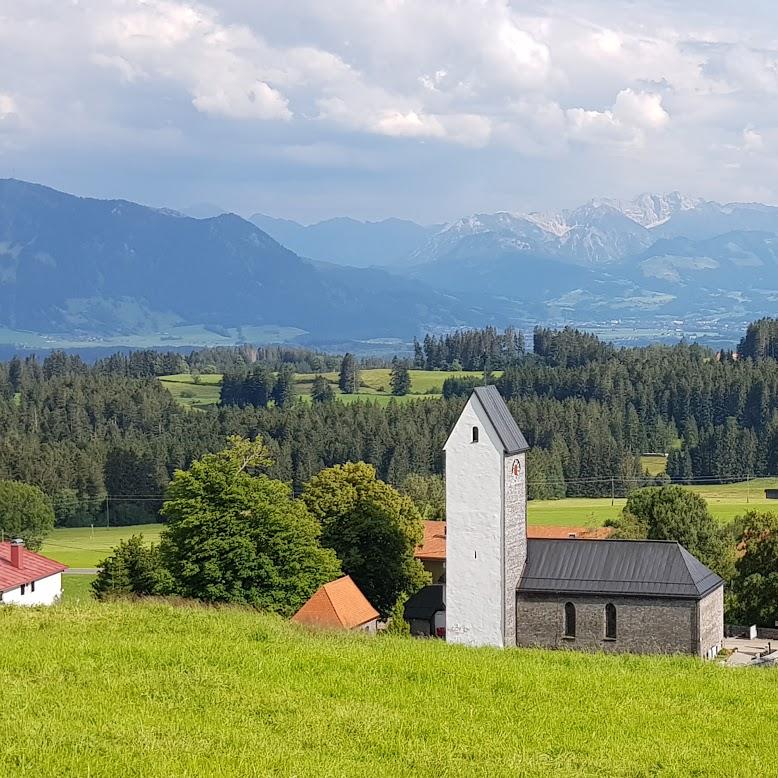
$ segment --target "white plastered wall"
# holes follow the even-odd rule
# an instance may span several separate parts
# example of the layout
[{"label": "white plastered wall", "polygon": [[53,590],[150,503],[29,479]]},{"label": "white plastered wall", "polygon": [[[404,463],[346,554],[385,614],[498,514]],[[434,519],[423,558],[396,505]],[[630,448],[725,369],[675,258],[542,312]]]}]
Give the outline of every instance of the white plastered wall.
[{"label": "white plastered wall", "polygon": [[3,592],[0,596],[0,601],[4,604],[31,605],[52,605],[62,596],[62,573],[58,573],[35,581],[35,591],[33,592],[29,583],[25,585],[25,592],[23,596],[20,587]]},{"label": "white plastered wall", "polygon": [[[478,400],[471,395],[445,446],[446,458],[447,553],[446,570],[446,638],[450,642],[476,646],[482,645],[505,646],[506,637],[503,529],[503,481],[505,464],[502,444]],[[472,443],[472,428],[479,427],[479,442]],[[515,609],[515,592],[509,606]]]}]

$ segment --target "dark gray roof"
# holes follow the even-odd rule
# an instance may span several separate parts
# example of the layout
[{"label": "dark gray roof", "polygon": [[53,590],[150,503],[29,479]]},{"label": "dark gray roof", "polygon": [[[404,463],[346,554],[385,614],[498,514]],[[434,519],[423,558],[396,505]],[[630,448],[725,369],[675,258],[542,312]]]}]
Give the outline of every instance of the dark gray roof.
[{"label": "dark gray roof", "polygon": [[633,540],[529,539],[528,543],[527,562],[517,590],[524,592],[650,596],[699,599],[723,583],[722,579],[700,562],[678,543],[671,541]]},{"label": "dark gray roof", "polygon": [[527,451],[529,446],[521,431],[496,387],[492,385],[473,388],[473,392],[480,402],[490,421],[495,429],[504,449],[504,453],[509,455]]},{"label": "dark gray roof", "polygon": [[434,615],[438,611],[445,611],[445,602],[444,598],[445,588],[443,584],[433,584],[424,587],[418,591],[407,600],[404,609],[404,619],[409,620],[414,619],[431,621]]}]

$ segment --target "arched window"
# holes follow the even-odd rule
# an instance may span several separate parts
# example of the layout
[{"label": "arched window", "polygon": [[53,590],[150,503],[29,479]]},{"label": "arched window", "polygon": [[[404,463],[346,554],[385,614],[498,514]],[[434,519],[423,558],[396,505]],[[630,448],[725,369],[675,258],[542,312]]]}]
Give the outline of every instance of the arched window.
[{"label": "arched window", "polygon": [[564,637],[575,637],[576,633],[576,612],[574,604],[571,602],[567,602],[564,607]]},{"label": "arched window", "polygon": [[606,639],[617,639],[617,615],[615,605],[609,602],[605,607],[605,635]]},{"label": "arched window", "polygon": [[477,426],[473,426],[472,431],[472,442],[476,444],[479,440],[479,429]]}]

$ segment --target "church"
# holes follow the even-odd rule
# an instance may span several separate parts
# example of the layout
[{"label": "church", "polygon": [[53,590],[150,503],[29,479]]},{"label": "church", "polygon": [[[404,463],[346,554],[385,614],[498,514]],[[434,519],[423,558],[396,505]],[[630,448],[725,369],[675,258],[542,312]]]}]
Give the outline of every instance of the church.
[{"label": "church", "polygon": [[527,538],[526,456],[529,446],[495,386],[476,387],[445,443],[446,477],[445,584],[426,587],[407,601],[406,616],[416,633],[444,635],[449,642],[473,646],[566,648],[592,651],[646,653],[680,653],[710,658],[719,652],[723,639],[723,581],[679,544],[672,541]]}]

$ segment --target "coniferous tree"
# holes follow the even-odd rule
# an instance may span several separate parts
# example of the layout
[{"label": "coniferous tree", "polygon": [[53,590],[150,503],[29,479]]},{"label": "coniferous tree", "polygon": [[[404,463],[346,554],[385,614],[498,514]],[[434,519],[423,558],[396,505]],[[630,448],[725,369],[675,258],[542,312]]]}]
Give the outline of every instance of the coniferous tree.
[{"label": "coniferous tree", "polygon": [[345,394],[353,394],[358,393],[360,385],[360,376],[358,367],[354,356],[346,352],[341,363],[339,379],[339,386],[341,391]]},{"label": "coniferous tree", "polygon": [[273,390],[273,398],[276,406],[283,408],[291,405],[294,401],[295,396],[294,371],[290,365],[282,365],[278,373]]},{"label": "coniferous tree", "polygon": [[392,394],[396,396],[403,396],[409,393],[411,386],[411,380],[407,364],[396,357],[393,357],[390,379],[390,383]]},{"label": "coniferous tree", "polygon": [[334,392],[328,380],[320,374],[313,379],[310,395],[311,394],[312,401],[320,403],[330,402],[334,400]]}]

